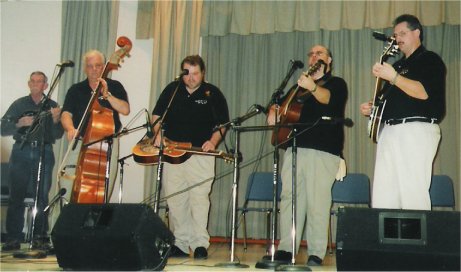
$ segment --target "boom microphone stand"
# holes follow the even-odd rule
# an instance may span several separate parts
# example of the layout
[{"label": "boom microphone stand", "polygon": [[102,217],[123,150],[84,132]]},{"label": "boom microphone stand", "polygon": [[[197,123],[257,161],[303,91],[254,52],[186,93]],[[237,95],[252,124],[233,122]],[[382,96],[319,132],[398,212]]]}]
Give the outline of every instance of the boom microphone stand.
[{"label": "boom microphone stand", "polygon": [[280,126],[279,113],[280,98],[283,93],[284,88],[285,88],[296,69],[305,67],[301,61],[290,61],[292,65],[281,84],[272,95],[271,99],[269,103],[266,108],[269,112],[271,105],[275,105],[275,124],[273,132],[275,136],[274,146],[273,165],[273,196],[272,205],[273,211],[272,215],[271,230],[272,228],[271,236],[270,259],[264,258],[256,263],[255,267],[264,269],[269,268],[273,269],[283,263],[279,261],[276,261],[274,256],[275,252],[275,243],[277,232],[278,203],[277,197],[278,193],[278,186],[279,178],[278,180],[279,172],[279,145],[278,138]]},{"label": "boom microphone stand", "polygon": [[[43,190],[42,181],[44,159],[45,147],[45,134],[47,130],[46,124],[48,123],[45,119],[40,136],[41,141],[40,145],[39,158],[36,181],[34,205],[32,212],[32,219],[31,226],[29,226],[29,230],[31,231],[28,251],[24,252],[18,252],[12,255],[16,258],[31,258],[35,259],[40,258],[46,258],[47,254],[44,250],[32,250],[34,238],[36,218],[38,211],[38,200],[41,190]],[[21,150],[28,139],[32,136],[31,135],[36,128],[40,129],[42,123],[41,118],[48,118],[46,111],[50,109],[49,101],[51,100],[51,96],[63,73],[66,65],[59,65],[59,71],[55,78],[52,82],[48,94],[42,99],[40,108],[38,112],[35,116],[31,126],[27,130],[24,136],[22,137]],[[43,210],[43,223],[47,219]]]},{"label": "boom microphone stand", "polygon": [[231,246],[230,261],[226,263],[219,263],[215,265],[216,267],[233,268],[248,268],[249,266],[245,264],[241,264],[239,261],[235,261],[235,248],[236,226],[237,222],[236,218],[237,210],[238,196],[237,198],[238,190],[238,186],[240,170],[239,166],[240,162],[239,157],[240,132],[239,127],[242,122],[262,112],[260,108],[256,108],[256,109],[241,117],[235,119],[228,123],[222,125],[214,129],[219,129],[231,125],[235,133],[235,139],[234,162],[233,180],[232,189],[232,203],[231,236]]},{"label": "boom microphone stand", "polygon": [[296,247],[296,205],[297,189],[296,191],[297,185],[297,145],[296,141],[297,135],[297,129],[293,127],[293,131],[294,137],[293,135],[292,156],[292,232],[291,230],[292,238],[292,257],[291,264],[287,265],[281,265],[276,267],[275,271],[312,271],[308,266],[304,265],[295,265]]}]

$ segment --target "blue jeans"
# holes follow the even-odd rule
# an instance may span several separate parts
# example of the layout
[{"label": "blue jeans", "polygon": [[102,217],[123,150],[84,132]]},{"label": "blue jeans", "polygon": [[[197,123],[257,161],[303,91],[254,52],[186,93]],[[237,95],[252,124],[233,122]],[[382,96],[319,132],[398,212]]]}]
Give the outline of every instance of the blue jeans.
[{"label": "blue jeans", "polygon": [[[8,240],[17,240],[21,241],[23,236],[22,232],[24,225],[24,208],[25,210],[24,200],[27,196],[35,199],[38,169],[40,156],[40,146],[32,146],[26,143],[21,150],[19,143],[14,143],[9,163],[9,173],[10,193],[9,204],[7,212],[6,224],[6,228],[8,236]],[[48,229],[48,219],[43,210],[48,204],[48,196],[51,185],[52,177],[52,172],[55,162],[54,155],[51,144],[45,144],[44,157],[42,163],[42,168],[39,192],[37,200],[37,212],[35,220],[34,233],[34,237],[42,236],[46,236]]]}]

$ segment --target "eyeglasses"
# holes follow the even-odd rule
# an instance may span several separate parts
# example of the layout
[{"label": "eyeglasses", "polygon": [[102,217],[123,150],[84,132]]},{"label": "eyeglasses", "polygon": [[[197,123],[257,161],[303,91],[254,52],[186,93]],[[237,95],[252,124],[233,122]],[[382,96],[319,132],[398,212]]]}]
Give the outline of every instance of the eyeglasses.
[{"label": "eyeglasses", "polygon": [[325,52],[321,51],[318,51],[314,52],[309,52],[307,56],[310,58],[311,57],[315,55],[318,57],[322,56],[322,55],[326,54]]},{"label": "eyeglasses", "polygon": [[398,33],[394,33],[393,36],[395,38],[400,37],[402,38],[406,36],[406,34],[407,34],[412,31],[414,30],[410,30],[408,31],[401,31]]}]

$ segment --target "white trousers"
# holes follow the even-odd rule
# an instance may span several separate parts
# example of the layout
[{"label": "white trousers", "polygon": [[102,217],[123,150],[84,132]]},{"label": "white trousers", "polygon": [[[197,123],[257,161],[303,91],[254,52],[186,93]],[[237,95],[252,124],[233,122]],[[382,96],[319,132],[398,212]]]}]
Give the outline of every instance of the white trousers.
[{"label": "white trousers", "polygon": [[375,169],[372,193],[372,208],[379,208],[422,210],[431,210],[431,204],[429,192],[431,180],[433,163],[441,136],[439,125],[421,122],[411,122],[392,126],[386,124],[382,130],[378,140]]},{"label": "white trousers", "polygon": [[[303,230],[304,229],[308,247],[308,254],[317,256],[323,259],[325,254],[328,242],[328,231],[331,203],[331,188],[333,184],[339,167],[340,157],[329,153],[311,149],[301,148],[297,148],[297,185],[296,190],[297,194],[296,207],[296,239],[295,250],[297,251],[299,247]],[[280,227],[281,239],[278,249],[292,252],[292,155],[291,148],[288,148],[284,156],[284,160],[281,174],[283,183],[282,187],[280,209]]]},{"label": "white trousers", "polygon": [[207,230],[208,219],[210,204],[209,196],[214,178],[215,174],[215,158],[211,156],[194,155],[190,158],[181,164],[173,164],[165,163],[164,168],[162,185],[164,189],[165,196],[184,190],[203,181],[208,180],[207,182],[177,195],[167,199],[167,203],[170,211],[170,222],[175,238],[175,245],[181,249],[184,253],[189,253],[189,247],[193,252],[198,247],[203,247],[208,248],[209,244],[209,234]]}]

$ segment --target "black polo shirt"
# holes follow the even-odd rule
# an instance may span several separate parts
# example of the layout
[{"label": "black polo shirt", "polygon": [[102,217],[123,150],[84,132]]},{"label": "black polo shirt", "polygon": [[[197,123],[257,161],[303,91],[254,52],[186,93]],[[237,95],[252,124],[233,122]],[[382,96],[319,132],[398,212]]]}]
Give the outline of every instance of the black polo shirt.
[{"label": "black polo shirt", "polygon": [[427,50],[421,46],[406,59],[405,57],[396,62],[393,66],[399,74],[409,79],[419,81],[424,87],[428,95],[428,99],[424,100],[415,98],[410,96],[394,85],[386,84],[383,87],[386,93],[386,104],[383,113],[383,120],[394,119],[399,119],[407,117],[420,116],[430,118],[437,118],[439,123],[444,116],[446,108],[445,101],[445,86],[446,68],[441,58],[435,53]]},{"label": "black polo shirt", "polygon": [[[66,95],[62,111],[66,111],[71,113],[74,127],[77,128],[83,116],[92,94],[92,90],[89,84],[88,78],[85,80],[75,84],[70,87]],[[123,86],[120,82],[113,80],[109,79],[105,79],[107,83],[109,90],[113,96],[120,99],[128,102],[127,94]],[[113,110],[113,117],[115,125],[115,131],[118,132],[121,128],[121,124],[120,117],[118,112],[114,110],[108,101],[103,99],[98,99],[98,103],[102,106],[107,108]],[[88,124],[83,124],[80,135],[84,135],[87,125]]]},{"label": "black polo shirt", "polygon": [[[317,124],[297,137],[297,146],[303,148],[309,148],[330,153],[334,155],[342,156],[344,141],[344,128],[343,123],[327,121],[322,121],[321,118],[325,116],[336,118],[344,118],[345,114],[345,108],[348,95],[347,84],[342,78],[332,76],[330,72],[315,82],[324,82],[323,87],[330,91],[330,100],[328,104],[323,104],[316,100],[315,96],[310,96],[304,103],[300,114],[299,123],[306,123],[308,128],[312,124]],[[299,133],[307,127],[299,127],[298,131]],[[293,88],[297,88],[296,84]],[[305,91],[302,87],[301,90]]]},{"label": "black polo shirt", "polygon": [[191,94],[188,93],[182,81],[172,81],[162,92],[153,111],[153,115],[162,116],[166,110],[168,104],[176,88],[180,84],[178,90],[164,119],[165,136],[171,140],[182,142],[191,142],[193,146],[200,147],[203,143],[211,138],[215,126],[225,123],[229,121],[229,114],[226,99],[217,87],[209,83],[203,82],[199,88]]}]

